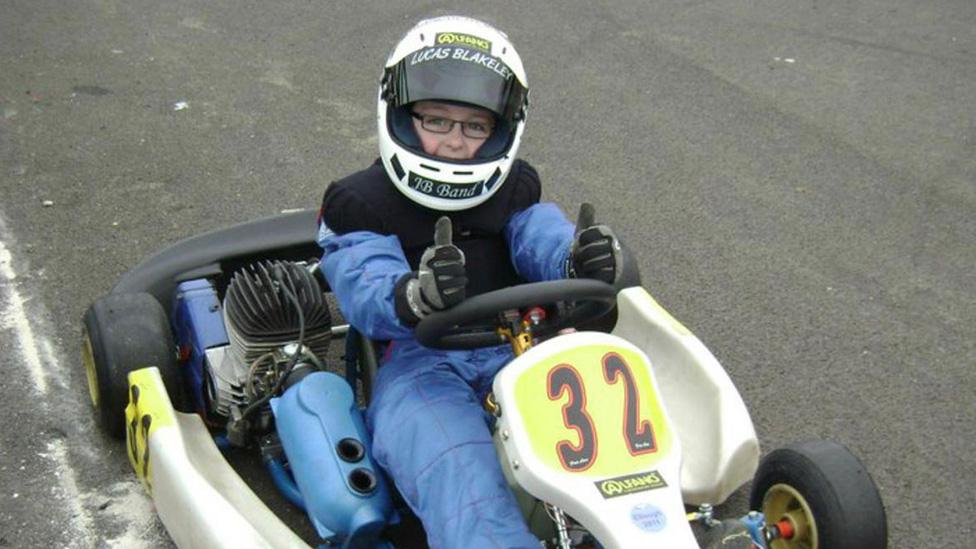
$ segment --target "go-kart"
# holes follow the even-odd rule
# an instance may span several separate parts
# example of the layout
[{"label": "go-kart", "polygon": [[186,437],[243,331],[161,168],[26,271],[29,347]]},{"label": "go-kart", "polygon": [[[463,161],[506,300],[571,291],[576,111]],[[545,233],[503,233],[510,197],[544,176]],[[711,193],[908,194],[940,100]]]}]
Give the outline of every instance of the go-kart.
[{"label": "go-kart", "polygon": [[[547,547],[663,547],[882,548],[888,539],[885,512],[876,487],[861,462],[843,446],[825,441],[807,441],[770,452],[760,463],[758,441],[746,407],[727,374],[706,347],[638,285],[620,289],[594,280],[568,280],[522,285],[472,297],[451,310],[428,316],[416,329],[419,342],[432,348],[461,349],[510,344],[516,357],[497,375],[487,402],[500,462],[531,529]],[[303,211],[237,226],[180,242],[137,266],[89,308],[84,317],[83,358],[99,427],[126,442],[130,463],[150,494],[163,524],[178,547],[305,547],[309,545],[276,516],[229,465],[221,451],[232,447],[255,448],[284,497],[305,511],[322,547],[411,546],[395,535],[393,525],[410,513],[372,458],[362,414],[379,361],[379,346],[348,326],[332,325],[325,282],[316,275],[318,249],[313,240],[314,214]],[[718,520],[713,508],[751,480],[750,512],[740,518]],[[327,358],[333,340],[344,340],[345,377],[337,374]],[[576,328],[599,325],[603,331]]]}]

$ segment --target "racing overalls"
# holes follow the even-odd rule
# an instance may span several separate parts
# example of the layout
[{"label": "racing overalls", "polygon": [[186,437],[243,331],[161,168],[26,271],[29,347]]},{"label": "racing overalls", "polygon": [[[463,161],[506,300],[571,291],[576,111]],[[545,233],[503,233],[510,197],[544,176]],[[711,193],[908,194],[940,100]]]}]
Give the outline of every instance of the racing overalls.
[{"label": "racing overalls", "polygon": [[394,288],[399,278],[417,269],[422,252],[433,243],[434,223],[445,214],[452,219],[454,242],[466,255],[467,297],[524,282],[563,279],[575,228],[555,204],[540,203],[541,186],[535,170],[527,163],[518,159],[503,186],[487,201],[471,209],[454,212],[434,211],[411,201],[395,188],[378,160],[371,167],[331,184],[326,190],[321,211],[318,240],[324,251],[321,265],[341,311],[349,323],[372,340],[391,340],[377,377],[367,412],[367,425],[371,433],[373,457],[390,475],[404,499],[424,524],[430,547],[539,547],[539,542],[530,534],[504,477],[490,436],[489,417],[482,405],[497,371],[514,357],[508,345],[465,351],[441,351],[423,347],[415,340],[413,329],[402,323],[395,313]]}]

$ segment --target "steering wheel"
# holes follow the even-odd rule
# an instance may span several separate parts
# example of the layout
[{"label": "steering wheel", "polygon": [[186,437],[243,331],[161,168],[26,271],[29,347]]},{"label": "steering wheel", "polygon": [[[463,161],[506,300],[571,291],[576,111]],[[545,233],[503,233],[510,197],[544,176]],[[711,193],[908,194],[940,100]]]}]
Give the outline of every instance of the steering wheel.
[{"label": "steering wheel", "polygon": [[559,280],[524,284],[501,289],[472,297],[452,308],[429,315],[416,326],[415,334],[420,343],[428,348],[461,350],[492,346],[504,343],[496,331],[498,315],[504,311],[548,304],[577,304],[565,313],[549,318],[542,324],[533,328],[533,335],[544,336],[585,321],[598,318],[609,312],[616,304],[616,289],[611,285],[594,279],[563,279]]}]

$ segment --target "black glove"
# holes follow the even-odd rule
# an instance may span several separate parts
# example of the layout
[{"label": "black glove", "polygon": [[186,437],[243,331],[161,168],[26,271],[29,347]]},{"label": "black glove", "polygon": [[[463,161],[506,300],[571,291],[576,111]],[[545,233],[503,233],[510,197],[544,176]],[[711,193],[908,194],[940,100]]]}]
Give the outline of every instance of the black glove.
[{"label": "black glove", "polygon": [[404,324],[413,326],[432,312],[453,307],[465,299],[467,279],[465,269],[465,258],[463,252],[452,244],[452,228],[450,218],[440,217],[435,226],[434,245],[426,249],[421,257],[418,271],[403,276],[397,283],[395,291],[395,306],[397,315]]},{"label": "black glove", "polygon": [[613,285],[619,278],[622,272],[623,256],[619,242],[613,232],[608,226],[594,223],[594,207],[588,203],[583,203],[580,209],[579,219],[576,228],[576,234],[571,251],[569,265],[569,276],[575,278],[590,278],[600,280]]}]

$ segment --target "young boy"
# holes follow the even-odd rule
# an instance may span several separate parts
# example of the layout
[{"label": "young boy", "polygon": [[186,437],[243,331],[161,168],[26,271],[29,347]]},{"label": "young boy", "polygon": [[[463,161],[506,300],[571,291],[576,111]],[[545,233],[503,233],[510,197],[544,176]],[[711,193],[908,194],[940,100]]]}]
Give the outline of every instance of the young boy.
[{"label": "young boy", "polygon": [[[432,312],[452,307],[470,296],[524,282],[560,279],[572,275],[614,282],[622,272],[619,244],[607,226],[592,226],[574,237],[574,227],[554,204],[540,203],[541,185],[535,169],[516,157],[525,122],[528,88],[521,60],[505,34],[482,22],[464,17],[443,17],[421,21],[396,45],[385,66],[378,97],[378,129],[381,158],[367,169],[330,184],[324,195],[318,241],[325,250],[321,265],[348,323],[372,339],[391,341],[366,414],[373,439],[372,452],[424,526],[431,547],[540,547],[528,530],[500,469],[482,403],[498,370],[513,358],[509,345],[466,351],[440,351],[422,347],[413,337],[416,324]],[[445,215],[450,221],[454,240],[433,242],[436,222]]]}]

